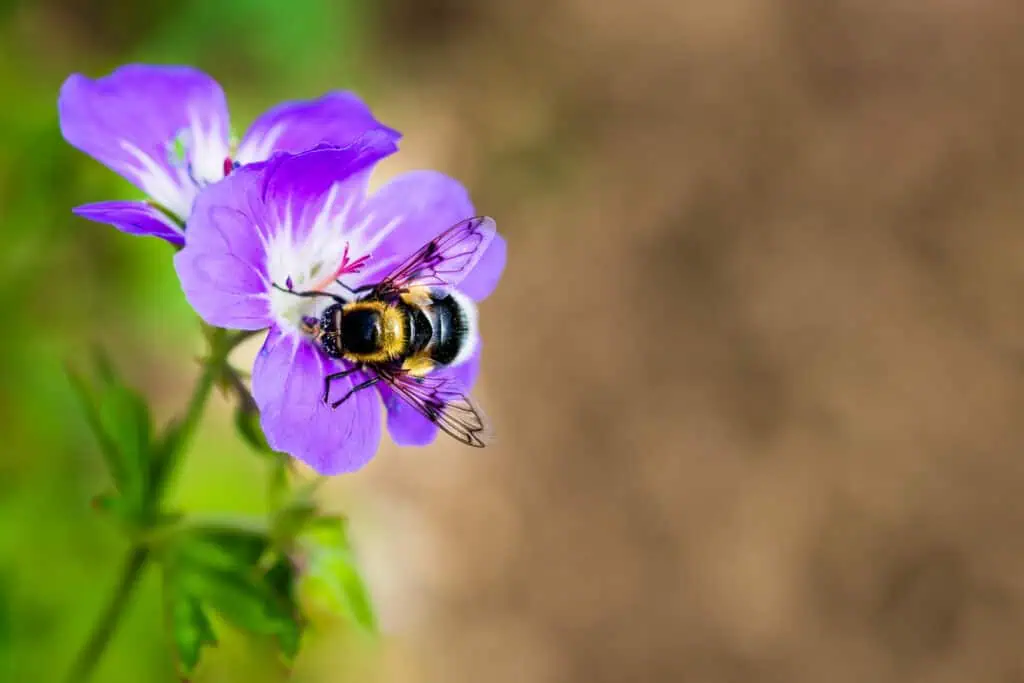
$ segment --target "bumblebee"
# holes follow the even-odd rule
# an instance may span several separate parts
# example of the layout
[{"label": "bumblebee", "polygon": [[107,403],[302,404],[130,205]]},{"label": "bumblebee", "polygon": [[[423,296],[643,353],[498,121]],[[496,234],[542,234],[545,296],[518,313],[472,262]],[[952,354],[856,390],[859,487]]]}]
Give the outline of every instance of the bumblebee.
[{"label": "bumblebee", "polygon": [[[453,289],[480,259],[497,232],[492,218],[475,217],[454,225],[418,251],[379,282],[353,289],[335,281],[354,295],[352,299],[321,291],[299,292],[276,287],[300,297],[328,297],[334,300],[315,321],[310,322],[306,329],[327,356],[346,362],[347,369],[325,376],[322,401],[335,409],[356,393],[384,381],[398,396],[444,431],[466,445],[484,447],[491,436],[485,415],[452,376],[434,371],[461,364],[474,352],[478,337],[476,308],[474,302]],[[370,378],[355,385],[343,397],[330,401],[331,383],[363,370]]]}]

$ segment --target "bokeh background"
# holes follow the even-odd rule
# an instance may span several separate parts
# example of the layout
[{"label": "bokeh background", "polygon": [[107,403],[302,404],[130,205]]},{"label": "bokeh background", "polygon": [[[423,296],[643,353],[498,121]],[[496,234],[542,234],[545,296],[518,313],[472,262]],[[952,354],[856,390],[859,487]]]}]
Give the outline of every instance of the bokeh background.
[{"label": "bokeh background", "polygon": [[[98,342],[115,352],[119,367],[167,418],[186,400],[201,344],[164,246],[72,217],[73,204],[132,195],[128,185],[60,140],[55,109],[57,87],[74,70],[96,77],[127,61],[190,62],[223,82],[239,129],[275,101],[357,88],[385,121],[406,133],[402,152],[383,166],[376,182],[406,168],[437,167],[460,178],[510,241],[507,276],[481,310],[487,350],[478,395],[499,428],[500,444],[480,454],[446,443],[404,451],[387,443],[364,472],[332,481],[320,491],[325,505],[348,515],[385,633],[376,643],[341,626],[315,634],[291,679],[309,683],[596,683],[630,681],[705,683],[1023,682],[1024,672],[1024,216],[1024,14],[1013,0],[290,0],[0,1],[0,431],[0,682],[33,683],[58,679],[110,591],[124,542],[87,504],[105,484],[96,448],[75,410],[62,367]],[[188,510],[260,513],[266,469],[234,436],[226,403],[211,411],[174,495]],[[95,679],[102,682],[172,681],[155,578],[150,575]],[[283,675],[249,644],[228,638],[195,681],[278,681]]]}]

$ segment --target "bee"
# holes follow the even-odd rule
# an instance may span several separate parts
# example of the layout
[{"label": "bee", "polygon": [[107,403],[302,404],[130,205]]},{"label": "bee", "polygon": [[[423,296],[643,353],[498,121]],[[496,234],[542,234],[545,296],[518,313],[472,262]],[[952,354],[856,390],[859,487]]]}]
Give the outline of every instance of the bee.
[{"label": "bee", "polygon": [[[321,291],[295,291],[273,286],[300,297],[328,297],[334,301],[306,329],[327,356],[348,362],[352,367],[326,376],[321,400],[335,409],[356,393],[384,381],[399,397],[442,430],[466,445],[483,448],[491,438],[487,418],[462,386],[451,375],[434,373],[440,369],[456,366],[465,361],[475,349],[478,337],[476,308],[474,302],[454,289],[478,262],[497,233],[494,220],[483,216],[461,221],[431,240],[377,283],[350,289],[338,280],[334,280],[353,295],[352,299]],[[370,378],[352,387],[343,397],[330,401],[331,384],[358,371],[364,371]]]}]

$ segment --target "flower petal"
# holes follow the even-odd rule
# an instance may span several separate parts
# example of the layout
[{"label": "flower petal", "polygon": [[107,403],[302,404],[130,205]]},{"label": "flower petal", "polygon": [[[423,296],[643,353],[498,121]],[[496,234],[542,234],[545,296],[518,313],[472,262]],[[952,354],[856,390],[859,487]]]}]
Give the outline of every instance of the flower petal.
[{"label": "flower petal", "polygon": [[322,145],[299,154],[278,153],[267,164],[262,196],[272,217],[276,218],[275,228],[290,231],[293,242],[301,242],[316,225],[318,221],[334,221],[340,212],[345,212],[361,203],[364,175],[376,162],[397,151],[397,144],[391,135],[381,130],[374,130],[365,133],[344,148]]},{"label": "flower petal", "polygon": [[[352,194],[351,206],[361,201],[361,184],[351,188],[352,177],[398,148],[385,133],[367,133],[346,148],[321,147],[296,155],[277,153],[270,161],[242,166],[223,180],[206,188],[198,198],[188,225],[186,247],[175,256],[175,264],[187,299],[203,319],[213,325],[238,329],[263,329],[275,321],[270,303],[272,293],[285,309],[295,306],[293,296],[271,289],[274,281],[282,285],[291,277],[291,267],[309,268],[313,260],[320,257],[320,245],[304,240],[313,226],[332,219],[344,203],[337,197]],[[302,245],[296,253],[295,244]]]},{"label": "flower petal", "polygon": [[506,241],[500,234],[496,234],[487,249],[477,262],[471,271],[458,286],[459,290],[477,302],[483,301],[494,291],[503,273],[506,264],[507,250]]},{"label": "flower petal", "polygon": [[[387,429],[393,441],[400,446],[424,446],[434,442],[439,430],[436,424],[429,420],[403,400],[400,396],[384,383],[377,384],[382,399],[387,410]],[[452,376],[468,392],[472,390],[479,372],[480,364],[480,346],[478,342],[476,351],[464,363],[452,368],[439,369],[434,373]]]},{"label": "flower petal", "polygon": [[135,235],[158,237],[178,246],[184,244],[184,234],[181,228],[161,210],[145,202],[133,201],[107,201],[79,206],[73,209],[73,213],[87,219],[112,225],[124,232]]},{"label": "flower petal", "polygon": [[[288,453],[305,463],[324,476],[356,471],[369,462],[378,450],[381,432],[380,404],[377,393],[366,389],[358,391],[336,409],[325,406],[321,400],[325,376],[344,368],[340,362],[329,359],[307,341],[272,328],[255,362],[252,381],[253,395],[261,414],[261,424],[270,446],[276,450]],[[340,398],[353,387],[352,378],[343,378],[331,383],[331,396]]]},{"label": "flower petal", "polygon": [[402,137],[400,133],[379,123],[368,107],[355,93],[340,91],[326,94],[318,99],[284,102],[267,111],[254,122],[247,132],[238,149],[237,160],[244,164],[268,159],[275,151],[298,153],[325,143],[335,146],[346,146],[367,132],[380,131],[396,142]]},{"label": "flower petal", "polygon": [[365,132],[343,148],[324,144],[298,154],[277,154],[268,162],[264,191],[265,200],[282,208],[290,201],[295,205],[302,203],[322,201],[334,185],[348,179],[398,150],[397,145],[390,135],[380,130]]},{"label": "flower petal", "polygon": [[[223,176],[223,163],[228,151],[229,125],[226,101],[220,86],[208,75],[189,67],[132,64],[121,67],[104,77],[92,80],[80,74],[71,75],[61,87],[58,104],[62,134],[69,143],[126,177],[154,200],[180,217],[187,218],[196,190],[187,162],[192,163],[192,177],[214,181]],[[172,164],[176,141],[188,147],[188,158]]]},{"label": "flower petal", "polygon": [[[354,254],[371,254],[366,269],[353,281],[358,285],[375,282],[383,278],[404,259],[454,224],[475,215],[475,210],[466,190],[459,182],[442,173],[428,170],[405,172],[391,180],[367,200],[353,223]],[[476,301],[484,298],[494,289],[504,267],[506,249],[504,239],[498,234],[480,260],[458,288]]]},{"label": "flower petal", "polygon": [[207,188],[198,198],[188,226],[188,237],[185,247],[174,256],[175,266],[187,300],[207,323],[221,327],[249,330],[262,329],[271,325],[268,291],[270,287],[266,269],[266,242],[264,213],[261,198],[263,178],[261,164],[240,168],[222,181]]}]

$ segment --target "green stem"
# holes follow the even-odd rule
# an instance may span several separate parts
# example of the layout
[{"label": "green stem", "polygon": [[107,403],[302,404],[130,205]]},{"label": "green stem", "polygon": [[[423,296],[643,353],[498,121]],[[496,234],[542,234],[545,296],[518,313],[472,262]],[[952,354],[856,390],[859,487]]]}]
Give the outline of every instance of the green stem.
[{"label": "green stem", "polygon": [[114,594],[93,630],[87,642],[78,655],[67,679],[68,683],[85,683],[90,677],[99,661],[116,629],[122,615],[149,559],[149,550],[144,547],[135,547],[130,553],[126,560]]},{"label": "green stem", "polygon": [[275,453],[271,460],[267,492],[269,509],[272,511],[277,511],[283,506],[288,489],[288,463],[284,456]]},{"label": "green stem", "polygon": [[162,475],[158,483],[157,499],[162,501],[162,496],[171,481],[181,459],[181,454],[186,451],[188,442],[195,431],[202,416],[213,388],[232,349],[244,338],[238,335],[228,336],[227,331],[222,329],[215,329],[211,334],[209,344],[210,348],[209,356],[203,366],[203,372],[194,388],[183,418],[179,426],[176,445],[167,455],[168,460],[161,466]]},{"label": "green stem", "polygon": [[299,489],[296,495],[303,497],[308,497],[314,495],[322,485],[328,481],[328,477],[323,475],[316,475],[313,479],[305,484],[303,488]]},{"label": "green stem", "polygon": [[[223,368],[232,349],[253,333],[242,333],[231,335],[224,329],[215,329],[210,336],[210,354],[204,365],[203,371],[194,388],[178,431],[176,447],[169,452],[153,495],[156,500],[157,510],[161,507],[164,494],[186,448],[188,441],[196,430],[216,381]],[[89,680],[107,647],[115,631],[133,592],[150,557],[149,546],[137,543],[129,553],[112,599],[96,624],[89,638],[77,657],[67,679],[68,683],[84,683]]]}]

